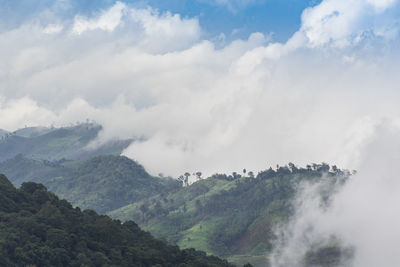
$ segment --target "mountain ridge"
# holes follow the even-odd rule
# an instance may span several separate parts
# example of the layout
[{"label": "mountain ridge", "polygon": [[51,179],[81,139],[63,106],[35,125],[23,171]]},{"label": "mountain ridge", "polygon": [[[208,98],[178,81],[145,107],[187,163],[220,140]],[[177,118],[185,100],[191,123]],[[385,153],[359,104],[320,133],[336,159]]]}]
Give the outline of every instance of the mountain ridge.
[{"label": "mountain ridge", "polygon": [[97,138],[99,133],[102,129],[102,126],[94,123],[84,123],[73,126],[57,128],[33,127],[22,128],[11,133],[9,132],[0,133],[0,162],[10,159],[19,154],[23,154],[27,157],[49,160],[51,161],[63,159],[79,159],[88,158],[96,155],[109,154],[119,155],[133,141],[132,139],[120,140],[111,140],[95,147],[88,147]]},{"label": "mountain ridge", "polygon": [[181,250],[175,246],[168,245],[154,238],[148,233],[143,231],[132,221],[122,223],[89,210],[83,212],[78,208],[74,208],[66,201],[49,192],[43,185],[31,182],[23,183],[20,189],[16,189],[6,177],[0,174],[0,265],[13,267],[20,266],[40,266],[47,267],[70,266],[74,267],[83,266],[143,266],[222,267],[234,267],[228,262],[192,249]]}]

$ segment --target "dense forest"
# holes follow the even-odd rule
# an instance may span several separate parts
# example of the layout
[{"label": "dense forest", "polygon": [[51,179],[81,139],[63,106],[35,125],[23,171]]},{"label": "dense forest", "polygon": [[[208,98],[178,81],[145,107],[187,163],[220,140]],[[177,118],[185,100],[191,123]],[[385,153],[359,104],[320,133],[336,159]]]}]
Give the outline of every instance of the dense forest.
[{"label": "dense forest", "polygon": [[20,189],[15,188],[4,175],[0,175],[0,266],[52,266],[146,266],[208,266],[212,267],[231,266],[228,262],[192,249],[181,250],[176,246],[168,245],[154,238],[148,233],[141,230],[134,222],[130,221],[123,223],[103,215],[99,215],[90,210],[82,211],[78,208],[73,208],[71,204],[51,193],[42,185],[31,182],[23,183]]}]

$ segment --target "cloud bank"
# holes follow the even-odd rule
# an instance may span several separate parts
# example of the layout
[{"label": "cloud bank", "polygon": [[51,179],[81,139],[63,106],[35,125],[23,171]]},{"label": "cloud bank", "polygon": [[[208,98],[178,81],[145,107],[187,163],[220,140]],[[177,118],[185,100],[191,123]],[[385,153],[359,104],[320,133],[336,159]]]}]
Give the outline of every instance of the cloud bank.
[{"label": "cloud bank", "polygon": [[305,186],[302,192],[297,199],[297,210],[296,214],[287,227],[280,232],[284,237],[272,259],[272,266],[300,266],[305,253],[314,245],[326,245],[334,235],[340,241],[341,245],[355,248],[354,258],[351,262],[341,264],[340,266],[365,267],[381,266],[394,267],[399,265],[400,257],[396,246],[400,237],[398,226],[400,222],[398,202],[400,201],[400,183],[398,177],[397,163],[400,159],[400,122],[389,120],[379,124],[375,133],[363,150],[358,174],[352,177],[342,189],[337,192],[328,208],[321,208],[319,192],[323,183]]},{"label": "cloud bank", "polygon": [[123,154],[140,161],[150,172],[173,175],[200,170],[206,174],[237,171],[244,168],[257,171],[271,165],[293,162],[299,164],[323,161],[349,168],[357,168],[361,162],[362,150],[377,131],[377,126],[385,118],[399,118],[397,83],[399,83],[398,18],[399,11],[398,2],[393,0],[361,0],[343,1],[324,0],[318,5],[306,9],[302,16],[302,25],[286,43],[272,43],[268,37],[260,33],[252,33],[247,40],[236,40],[226,45],[205,39],[197,17],[185,17],[167,12],[160,12],[151,8],[139,9],[119,1],[109,8],[89,14],[75,14],[71,17],[57,17],[61,10],[46,9],[45,15],[0,32],[0,128],[14,130],[20,127],[38,125],[61,125],[93,118],[105,127],[99,140],[133,137],[142,140],[132,144]]}]

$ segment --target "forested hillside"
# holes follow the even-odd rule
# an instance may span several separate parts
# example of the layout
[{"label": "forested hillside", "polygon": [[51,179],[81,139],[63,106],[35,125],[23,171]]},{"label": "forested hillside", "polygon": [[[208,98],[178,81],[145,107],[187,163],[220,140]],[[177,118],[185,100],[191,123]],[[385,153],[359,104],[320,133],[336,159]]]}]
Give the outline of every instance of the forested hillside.
[{"label": "forested hillside", "polygon": [[132,221],[125,222],[115,221],[106,216],[101,216],[90,210],[82,211],[78,208],[73,208],[66,200],[59,200],[57,196],[47,191],[43,185],[30,182],[22,184],[21,189],[16,189],[7,179],[4,175],[0,175],[0,265],[9,267],[26,266],[56,267],[61,266],[172,266],[202,267],[207,266],[214,267],[232,266],[225,261],[214,257],[207,256],[202,252],[191,249],[181,250],[175,246],[168,245],[154,238],[150,234],[143,231]]},{"label": "forested hillside", "polygon": [[53,192],[71,202],[74,206],[78,206],[84,209],[93,209],[100,213],[104,213],[154,195],[162,193],[179,186],[176,180],[165,178],[153,177],[146,172],[143,167],[134,161],[122,156],[107,155],[94,157],[86,160],[78,161],[70,161],[64,160],[49,162],[51,161],[36,159],[30,159],[18,154],[15,158],[0,163],[0,172],[6,174],[17,187],[24,182],[29,181],[42,183]]},{"label": "forested hillside", "polygon": [[102,128],[100,125],[92,123],[84,123],[73,126],[58,128],[35,127],[23,128],[14,132],[7,132],[0,130],[0,162],[15,157],[18,153],[30,158],[51,160],[50,161],[64,159],[78,159],[90,157],[97,155],[110,154],[119,155],[133,140],[116,140],[108,142],[96,147],[87,147],[91,142],[95,140]]},{"label": "forested hillside", "polygon": [[[0,162],[0,172],[5,173],[15,185],[19,186],[27,181],[42,183],[53,192],[83,209],[93,209],[103,214],[107,213],[114,218],[124,221],[133,220],[157,237],[183,248],[195,248],[222,257],[240,265],[250,262],[255,266],[268,266],[268,255],[274,246],[276,226],[286,222],[293,213],[293,199],[296,194],[298,185],[304,182],[316,182],[325,181],[328,186],[324,197],[328,198],[331,189],[345,181],[350,176],[349,172],[324,164],[314,164],[301,169],[292,164],[274,169],[270,168],[255,175],[245,170],[241,173],[217,174],[205,179],[201,179],[201,172],[194,174],[198,180],[190,186],[184,175],[177,179],[154,177],[147,173],[140,164],[123,156],[105,155],[76,160],[63,159],[50,161],[45,159],[31,158],[18,154],[13,158]],[[349,254],[334,243],[315,249],[304,255],[304,262],[310,265],[323,266],[336,266],[343,255]],[[42,134],[26,130],[23,134],[33,136]]]},{"label": "forested hillside", "polygon": [[[218,174],[185,187],[177,191],[159,195],[119,209],[110,213],[112,217],[124,220],[134,220],[142,227],[158,237],[178,245],[183,248],[193,247],[226,258],[237,263],[244,263],[249,261],[256,266],[266,266],[268,262],[268,254],[272,249],[274,238],[274,227],[278,224],[286,221],[293,211],[292,201],[298,185],[302,182],[315,182],[326,179],[327,189],[322,197],[328,198],[330,192],[336,185],[344,182],[350,175],[347,171],[343,171],[325,164],[317,164],[303,168],[298,168],[291,164],[289,166],[281,167],[260,172],[256,177],[251,173],[244,173],[243,176],[236,173],[232,175]],[[311,255],[320,255],[316,252],[306,257],[315,261],[325,262],[319,257],[311,258]],[[327,262],[337,262],[338,254],[329,254],[333,255]],[[335,266],[333,265],[320,265],[324,266]]]}]

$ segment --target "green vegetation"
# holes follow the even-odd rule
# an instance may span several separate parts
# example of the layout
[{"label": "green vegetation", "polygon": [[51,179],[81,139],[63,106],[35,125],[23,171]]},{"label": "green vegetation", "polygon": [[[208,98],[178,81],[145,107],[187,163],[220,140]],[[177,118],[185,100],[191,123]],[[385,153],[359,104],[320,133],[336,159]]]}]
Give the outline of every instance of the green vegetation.
[{"label": "green vegetation", "polygon": [[63,160],[52,162],[46,160],[32,159],[26,158],[20,154],[15,157],[0,164],[0,171],[8,176],[13,183],[18,186],[26,181],[30,181],[42,183],[53,192],[71,202],[74,206],[78,206],[84,209],[93,209],[100,213],[104,213],[132,203],[140,200],[179,187],[179,182],[168,178],[159,178],[150,176],[141,165],[123,156],[115,156],[111,155],[94,157],[83,161],[69,161]]},{"label": "green vegetation", "polygon": [[168,245],[154,238],[148,233],[143,231],[132,221],[122,223],[105,216],[101,216],[90,210],[82,211],[78,208],[73,208],[66,200],[59,200],[57,196],[47,191],[43,185],[31,182],[23,183],[20,189],[16,189],[7,179],[4,175],[0,175],[0,266],[39,266],[43,267],[72,266],[157,266],[217,267],[231,266],[228,262],[192,249],[181,250],[176,246]]},{"label": "green vegetation", "polygon": [[[345,181],[350,174],[335,167],[324,164],[315,164],[299,169],[293,164],[263,171],[256,175],[243,169],[242,175],[235,172],[230,175],[218,174],[206,179],[201,179],[202,173],[197,171],[194,175],[198,181],[189,186],[189,172],[176,179],[152,177],[137,163],[125,157],[113,155],[105,155],[86,158],[90,153],[82,154],[82,149],[78,149],[79,145],[86,144],[96,136],[99,129],[95,130],[81,125],[70,129],[27,129],[11,135],[7,132],[0,143],[0,158],[13,138],[38,139],[50,140],[48,144],[43,143],[42,151],[49,151],[51,157],[45,158],[26,156],[20,154],[0,163],[0,171],[6,174],[17,187],[27,181],[39,182],[61,197],[84,209],[93,209],[100,213],[107,213],[114,218],[124,221],[134,220],[143,228],[159,238],[185,249],[194,248],[222,257],[239,265],[249,262],[255,266],[268,266],[268,255],[271,251],[275,240],[274,230],[277,225],[286,222],[293,212],[292,200],[296,193],[297,185],[302,182],[316,182],[326,179],[328,186],[322,194],[322,199],[327,201],[335,184]],[[304,265],[309,266],[334,266],[348,253],[339,246],[315,248],[304,256]],[[62,143],[67,147],[64,154],[60,149]],[[65,155],[76,159],[66,161]],[[34,151],[40,156],[37,148],[28,151]],[[76,143],[77,136],[81,136],[80,141]],[[50,162],[49,158],[57,159]]]},{"label": "green vegetation", "polygon": [[177,190],[155,196],[110,212],[109,215],[124,221],[132,219],[145,229],[149,231],[157,237],[162,238],[173,244],[177,244],[182,248],[194,247],[203,250],[208,253],[229,259],[237,263],[248,261],[255,266],[265,266],[268,254],[272,248],[275,237],[273,229],[279,223],[285,222],[293,211],[292,200],[298,184],[305,181],[314,182],[326,179],[331,187],[326,188],[326,192],[322,196],[327,202],[331,190],[336,183],[345,181],[350,174],[325,164],[315,164],[306,168],[298,168],[292,164],[288,166],[280,167],[276,170],[270,169],[260,172],[256,177],[251,173],[243,177],[235,172],[231,175],[218,174]]},{"label": "green vegetation", "polygon": [[0,130],[0,162],[14,157],[20,153],[29,158],[43,159],[53,161],[63,159],[79,159],[91,157],[97,155],[112,154],[119,155],[133,140],[117,140],[103,144],[97,147],[89,148],[88,145],[95,140],[102,127],[93,123],[83,123],[75,126],[59,128],[54,128],[36,127],[24,128],[11,133]]}]

